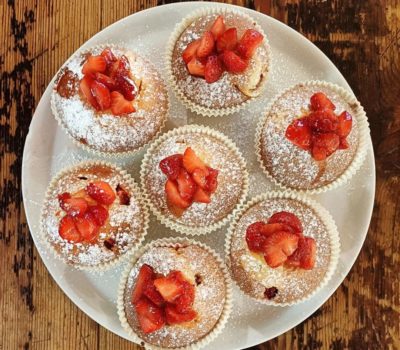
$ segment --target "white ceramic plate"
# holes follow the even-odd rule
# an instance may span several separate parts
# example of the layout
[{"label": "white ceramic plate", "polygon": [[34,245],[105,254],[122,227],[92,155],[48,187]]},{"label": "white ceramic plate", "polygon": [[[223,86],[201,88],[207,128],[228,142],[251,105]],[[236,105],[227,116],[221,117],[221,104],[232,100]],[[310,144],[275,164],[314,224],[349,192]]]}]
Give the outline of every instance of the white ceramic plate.
[{"label": "white ceramic plate", "polygon": [[[25,209],[32,236],[45,265],[59,286],[78,307],[101,325],[124,338],[130,339],[119,324],[116,308],[116,294],[123,265],[99,276],[72,269],[54,258],[38,240],[39,215],[45,192],[52,176],[58,171],[81,160],[95,158],[74,146],[58,126],[50,111],[50,95],[54,78],[45,91],[32,120],[23,155],[22,182]],[[310,300],[294,307],[272,307],[262,306],[243,296],[235,286],[234,292],[234,311],[222,335],[209,345],[209,349],[240,349],[264,342],[285,332],[301,322],[319,308],[337,288],[350,270],[363,244],[371,217],[375,188],[375,172],[372,142],[363,166],[347,185],[335,190],[315,197],[331,212],[339,228],[342,250],[337,270],[328,285]],[[222,131],[234,140],[241,149],[247,161],[251,177],[250,197],[273,187],[261,172],[253,151],[254,135],[257,120],[270,99],[281,90],[295,83],[311,79],[326,80],[350,89],[344,78],[328,58],[314,45],[298,33],[276,20],[251,10],[242,9],[258,21],[269,38],[272,54],[272,68],[265,94],[238,114],[220,118],[211,118],[200,117],[188,112],[175,98],[171,90],[172,110],[168,128],[191,123],[208,125]],[[176,23],[193,10],[202,6],[219,6],[211,3],[177,3],[146,10],[130,16],[106,28],[84,44],[82,48],[105,42],[124,42],[128,46],[151,59],[158,67],[163,68],[164,46]],[[225,227],[217,232],[199,239],[223,253],[224,235],[226,231]],[[175,235],[153,219],[147,240]],[[137,181],[140,162],[143,156],[143,151],[135,157],[117,162],[130,170]]]}]

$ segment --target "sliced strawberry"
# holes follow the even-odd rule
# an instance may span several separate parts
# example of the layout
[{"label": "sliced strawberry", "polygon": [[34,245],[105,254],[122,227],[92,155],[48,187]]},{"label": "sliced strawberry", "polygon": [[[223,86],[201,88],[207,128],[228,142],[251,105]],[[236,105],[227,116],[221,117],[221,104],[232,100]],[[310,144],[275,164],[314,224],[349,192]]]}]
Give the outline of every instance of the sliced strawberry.
[{"label": "sliced strawberry", "polygon": [[171,213],[172,214],[177,217],[181,217],[185,211],[185,208],[183,208],[170,204],[172,203],[167,203],[168,207],[168,208]]},{"label": "sliced strawberry", "polygon": [[264,38],[263,35],[256,30],[252,29],[249,29],[245,31],[245,32],[238,43],[237,50],[240,56],[245,59],[250,59],[253,55],[255,51],[261,44]]},{"label": "sliced strawberry", "polygon": [[162,306],[166,303],[165,302],[163,298],[159,292],[156,289],[153,283],[153,280],[152,280],[147,283],[146,283],[144,288],[143,293],[148,299],[156,305],[158,306]]},{"label": "sliced strawberry", "polygon": [[135,109],[131,102],[127,101],[121,93],[117,91],[113,91],[112,93],[111,91],[111,110],[114,115],[122,115],[131,113],[135,112]]},{"label": "sliced strawberry", "polygon": [[116,89],[116,85],[115,80],[102,73],[96,72],[95,75],[95,80],[101,83],[107,87],[110,91],[112,91]]},{"label": "sliced strawberry", "polygon": [[346,111],[345,111],[341,113],[338,118],[339,120],[339,124],[338,128],[337,133],[341,138],[344,138],[348,136],[351,131],[352,127],[352,118],[351,114]]},{"label": "sliced strawberry", "polygon": [[340,140],[338,135],[334,133],[324,133],[320,134],[317,134],[313,135],[313,147],[320,147],[325,149],[328,157],[330,155],[338,149]]},{"label": "sliced strawberry", "polygon": [[283,231],[279,231],[272,234],[266,237],[263,248],[264,254],[264,258],[268,265],[273,268],[280,266],[285,262],[290,255],[294,253],[298,246],[299,237],[295,234]]},{"label": "sliced strawberry", "polygon": [[[291,233],[296,233],[294,228],[288,225],[289,224],[279,223],[269,223],[265,224],[264,225],[261,229],[260,232],[266,237],[276,232],[283,231]],[[301,235],[301,233],[298,233],[298,235]]]},{"label": "sliced strawberry", "polygon": [[87,193],[100,204],[109,205],[111,205],[114,201],[116,197],[116,196],[113,190],[110,185],[106,182],[102,181],[94,181],[96,182],[89,183],[89,184],[86,188]]},{"label": "sliced strawberry", "polygon": [[193,285],[187,281],[182,281],[183,287],[183,291],[182,295],[177,298],[174,302],[174,304],[176,308],[179,313],[183,313],[187,312],[191,309],[194,302],[195,296],[195,289]]},{"label": "sliced strawberry", "polygon": [[88,204],[85,199],[81,198],[76,198],[72,197],[69,193],[65,192],[58,196],[59,203],[61,208],[68,213],[67,214],[67,215],[74,216],[79,216],[83,215],[86,211],[88,207]]},{"label": "sliced strawberry", "polygon": [[318,110],[312,113],[308,116],[309,124],[313,131],[322,132],[334,132],[337,130],[339,122],[337,117],[332,110],[328,109],[323,110]]},{"label": "sliced strawberry", "polygon": [[210,193],[214,193],[216,191],[218,184],[218,175],[219,171],[210,167],[208,167],[208,174],[206,177],[206,185],[205,190]]},{"label": "sliced strawberry", "polygon": [[183,160],[182,162],[183,156],[180,154],[174,154],[160,161],[159,166],[161,170],[168,178],[172,180],[176,180],[179,174],[180,170],[183,166]]},{"label": "sliced strawberry", "polygon": [[100,56],[101,55],[106,61],[108,67],[109,65],[117,60],[116,56],[115,56],[110,48],[106,48],[101,52]]},{"label": "sliced strawberry", "polygon": [[282,211],[274,214],[269,218],[268,222],[269,224],[273,224],[278,223],[285,224],[293,228],[293,233],[302,234],[303,230],[302,224],[298,217],[294,214],[286,211]]},{"label": "sliced strawberry", "polygon": [[111,107],[111,99],[109,90],[105,85],[95,80],[92,82],[91,89],[92,93],[96,100],[101,110],[105,110]]},{"label": "sliced strawberry", "polygon": [[208,170],[206,171],[203,169],[196,168],[193,172],[192,175],[194,182],[204,190],[206,189],[207,183]]},{"label": "sliced strawberry", "polygon": [[130,203],[130,196],[128,192],[119,184],[118,184],[116,188],[116,192],[119,199],[119,203],[122,205],[129,205]]},{"label": "sliced strawberry", "polygon": [[189,62],[187,65],[187,68],[190,74],[195,76],[204,77],[205,73],[205,64],[203,63],[195,57],[193,57]]},{"label": "sliced strawberry", "polygon": [[168,203],[172,205],[173,206],[184,209],[190,206],[190,202],[185,200],[181,197],[177,186],[174,181],[168,179],[165,185],[165,190]]},{"label": "sliced strawberry", "polygon": [[243,59],[233,52],[228,50],[225,50],[220,56],[224,64],[224,65],[228,72],[235,73],[241,73],[245,71],[248,65],[247,61],[243,60]]},{"label": "sliced strawberry", "polygon": [[219,15],[214,22],[210,30],[213,35],[214,39],[216,40],[225,32],[225,28],[224,17],[221,15]]},{"label": "sliced strawberry", "polygon": [[167,305],[165,309],[166,320],[169,325],[178,324],[191,321],[193,320],[197,317],[197,313],[194,310],[190,309],[184,313],[182,313],[178,312],[177,307],[172,305]]},{"label": "sliced strawberry", "polygon": [[83,217],[76,217],[74,218],[75,222],[75,225],[81,236],[84,240],[90,242],[94,240],[97,236],[99,232],[99,227],[96,223],[95,219],[93,218],[89,212],[86,212]]},{"label": "sliced strawberry", "polygon": [[310,104],[311,110],[315,111],[319,110],[328,109],[333,111],[335,110],[335,106],[331,101],[325,94],[321,92],[316,92],[318,93],[313,94],[310,99]]},{"label": "sliced strawberry", "polygon": [[339,146],[338,149],[347,149],[349,148],[349,144],[345,138],[340,138]]},{"label": "sliced strawberry", "polygon": [[107,67],[107,63],[104,57],[100,56],[101,55],[96,56],[90,55],[87,59],[82,68],[82,73],[85,75],[93,74],[97,72],[103,72],[105,71]]},{"label": "sliced strawberry", "polygon": [[198,39],[188,44],[184,51],[182,53],[182,57],[185,63],[188,64],[192,59],[196,57],[196,53],[198,48],[200,44],[200,39]]},{"label": "sliced strawberry", "polygon": [[91,197],[90,197],[86,191],[86,189],[82,189],[76,192],[71,195],[74,198],[81,198],[85,199],[89,207],[90,206],[97,205],[97,202]]},{"label": "sliced strawberry", "polygon": [[287,139],[297,146],[305,150],[309,150],[311,146],[311,141],[312,133],[306,118],[300,118],[296,119],[287,127],[285,135]]},{"label": "sliced strawberry", "polygon": [[92,84],[94,80],[90,77],[89,76],[85,76],[81,79],[80,84],[80,89],[87,101],[91,106],[97,110],[100,110],[100,106],[98,105],[97,101],[92,92],[91,87]]},{"label": "sliced strawberry", "polygon": [[304,269],[311,269],[314,267],[316,258],[316,243],[314,239],[310,237],[301,237],[298,243],[298,247],[293,254],[289,256],[286,263],[290,266],[295,267],[300,267]]},{"label": "sliced strawberry", "polygon": [[107,209],[101,205],[97,205],[93,206],[89,206],[87,212],[91,217],[96,224],[97,225],[101,227],[105,224],[108,218],[109,214]]},{"label": "sliced strawberry", "polygon": [[70,242],[77,243],[82,241],[82,238],[78,230],[75,225],[75,221],[73,217],[68,215],[65,215],[61,220],[59,226],[59,235],[64,239]]},{"label": "sliced strawberry", "polygon": [[213,35],[210,31],[206,31],[203,35],[200,40],[200,43],[198,48],[196,54],[198,58],[204,58],[208,56],[213,52],[214,46],[214,39]]},{"label": "sliced strawberry", "polygon": [[189,174],[184,168],[181,168],[177,179],[178,189],[181,198],[186,201],[190,202],[192,199],[197,187],[191,176]]},{"label": "sliced strawberry", "polygon": [[130,70],[130,66],[128,58],[124,55],[122,55],[115,61],[111,64],[109,66],[107,70],[107,74],[112,78],[116,77],[117,75],[126,76],[129,74]]},{"label": "sliced strawberry", "polygon": [[184,290],[182,281],[184,280],[182,274],[178,271],[172,271],[165,277],[159,277],[154,280],[154,285],[157,290],[161,295],[165,301],[172,303],[182,294]]},{"label": "sliced strawberry", "polygon": [[157,306],[147,299],[146,298],[142,298],[136,302],[135,307],[136,312],[138,320],[140,324],[141,328],[144,333],[151,333],[161,328],[165,325],[165,320],[164,315],[162,309]]},{"label": "sliced strawberry", "polygon": [[137,93],[137,89],[135,83],[129,78],[125,75],[120,75],[116,74],[115,77],[116,89],[120,92],[121,92],[125,99],[129,101],[133,101],[135,98]]},{"label": "sliced strawberry", "polygon": [[237,36],[237,29],[235,28],[231,28],[227,30],[218,38],[217,43],[217,52],[222,52],[226,50],[234,50],[237,44],[238,39]]},{"label": "sliced strawberry", "polygon": [[144,291],[147,285],[151,284],[152,285],[153,284],[154,272],[152,267],[146,264],[143,264],[140,269],[137,277],[134,289],[132,293],[132,297],[131,299],[133,304],[137,303],[144,293]]},{"label": "sliced strawberry", "polygon": [[211,202],[210,195],[205,191],[202,188],[198,187],[193,197],[193,202],[203,203],[207,203],[206,204]]},{"label": "sliced strawberry", "polygon": [[197,156],[194,151],[191,147],[187,147],[185,151],[183,157],[183,165],[186,170],[191,174],[197,169],[201,169],[205,171],[206,172],[208,172],[207,167],[203,161],[199,158]]},{"label": "sliced strawberry", "polygon": [[205,67],[205,79],[207,83],[212,83],[218,81],[221,76],[222,76],[223,72],[223,67],[217,55],[209,55],[207,59]]},{"label": "sliced strawberry", "polygon": [[328,155],[327,156],[327,151],[325,147],[321,147],[319,146],[313,145],[312,150],[312,157],[317,161],[322,161],[326,159]]},{"label": "sliced strawberry", "polygon": [[261,231],[264,225],[265,225],[264,222],[259,221],[254,223],[249,226],[248,227],[246,231],[246,242],[248,246],[249,249],[254,252],[262,252],[263,250],[264,245],[266,237]]}]

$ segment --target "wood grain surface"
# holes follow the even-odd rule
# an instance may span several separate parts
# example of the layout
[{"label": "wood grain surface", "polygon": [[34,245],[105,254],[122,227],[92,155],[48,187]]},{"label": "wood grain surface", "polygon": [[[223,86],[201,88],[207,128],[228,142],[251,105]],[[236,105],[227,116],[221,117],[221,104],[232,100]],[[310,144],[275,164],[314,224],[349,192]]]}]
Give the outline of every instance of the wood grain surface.
[{"label": "wood grain surface", "polygon": [[[254,349],[400,349],[400,238],[400,3],[395,0],[291,0],[239,0],[226,2],[248,7],[272,16],[294,28],[315,43],[339,68],[364,106],[370,121],[377,168],[377,182],[375,206],[371,224],[365,244],[356,263],[342,285],[322,307],[304,322],[285,334]],[[119,0],[0,0],[0,32],[2,39],[0,50],[0,133],[1,137],[0,198],[0,350],[19,349],[140,349],[138,347],[104,329],[78,309],[64,294],[49,275],[35,248],[28,229],[22,203],[21,184],[21,168],[23,145],[33,113],[47,85],[62,63],[84,42],[103,28],[126,16],[143,9],[172,2],[152,0],[123,1]]]}]

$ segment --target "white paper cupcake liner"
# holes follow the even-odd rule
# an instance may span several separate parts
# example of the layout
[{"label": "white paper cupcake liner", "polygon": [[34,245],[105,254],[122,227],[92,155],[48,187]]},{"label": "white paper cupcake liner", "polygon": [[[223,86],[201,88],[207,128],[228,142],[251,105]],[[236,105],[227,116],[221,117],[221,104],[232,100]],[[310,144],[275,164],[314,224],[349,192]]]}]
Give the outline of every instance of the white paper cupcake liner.
[{"label": "white paper cupcake liner", "polygon": [[[101,151],[81,142],[74,137],[70,132],[67,125],[64,122],[62,118],[59,114],[55,99],[55,82],[51,95],[50,104],[52,113],[59,125],[67,135],[69,139],[73,142],[73,144],[91,154],[105,158],[121,158],[135,155],[148,145],[156,138],[159,136],[163,129],[170,113],[170,100],[167,87],[164,81],[162,80],[160,72],[156,70],[155,66],[146,58],[135,53],[137,55],[143,58],[148,64],[153,66],[154,69],[158,74],[165,93],[167,104],[166,112],[158,130],[151,139],[141,145],[141,146],[134,149],[121,152],[115,152]],[[73,61],[77,57],[86,52],[90,52],[96,49],[108,48],[115,49],[125,49],[123,43],[117,45],[109,43],[107,44],[102,44],[84,49],[78,49],[61,67],[56,74],[58,78],[59,73]]]},{"label": "white paper cupcake liner", "polygon": [[169,84],[173,89],[178,99],[182,101],[186,107],[190,109],[191,111],[207,117],[218,117],[232,114],[243,108],[257,97],[252,97],[234,106],[223,108],[208,108],[195,103],[186,97],[184,91],[179,87],[172,71],[172,60],[175,44],[184,30],[196,19],[200,17],[212,14],[221,14],[232,13],[247,18],[252,21],[255,25],[256,30],[260,32],[264,36],[264,40],[268,58],[267,67],[262,81],[258,89],[261,93],[265,86],[268,74],[271,69],[271,61],[270,46],[267,37],[259,24],[252,18],[244,12],[228,7],[221,6],[219,7],[206,7],[196,10],[184,18],[181,22],[177,24],[167,44],[166,51],[166,74]]},{"label": "white paper cupcake liner", "polygon": [[[231,220],[244,202],[247,196],[248,190],[248,179],[249,177],[245,161],[237,147],[232,141],[223,134],[215,130],[208,127],[193,124],[174,129],[164,134],[152,143],[148,149],[143,159],[140,172],[141,186],[146,203],[152,212],[160,222],[177,232],[190,235],[199,235],[209,233],[216,230],[224,225]],[[211,136],[221,141],[232,151],[233,151],[239,162],[243,178],[243,184],[242,191],[237,204],[232,211],[219,221],[209,225],[201,227],[192,227],[173,220],[162,213],[153,203],[145,185],[145,179],[151,168],[150,161],[152,157],[152,153],[166,140],[171,137],[178,135],[184,135],[190,133],[196,133]],[[163,193],[159,195],[165,195]]]},{"label": "white paper cupcake liner", "polygon": [[370,136],[370,132],[368,120],[365,111],[356,98],[351,92],[337,85],[323,81],[308,81],[302,84],[305,86],[317,86],[328,87],[334,91],[344,99],[348,104],[352,104],[356,113],[352,117],[357,119],[358,137],[358,144],[356,153],[351,163],[345,171],[337,178],[333,181],[320,187],[312,189],[302,189],[292,188],[279,182],[268,170],[265,165],[261,155],[261,139],[264,125],[269,115],[269,111],[279,98],[289,91],[293,89],[294,85],[280,93],[270,102],[265,111],[263,116],[258,123],[256,130],[255,141],[255,150],[258,161],[263,171],[272,182],[283,190],[295,190],[299,192],[304,192],[310,194],[319,194],[336,188],[343,185],[356,173],[363,163],[365,159],[367,151],[368,143]]},{"label": "white paper cupcake liner", "polygon": [[[102,161],[84,161],[62,170],[52,179],[47,189],[41,213],[39,239],[45,246],[47,250],[52,252],[55,258],[62,261],[70,267],[86,271],[98,273],[109,269],[119,264],[133,254],[142,244],[146,236],[149,225],[149,212],[144,202],[138,186],[130,175],[124,170],[113,164]],[[139,203],[142,217],[142,228],[139,236],[136,242],[133,242],[126,252],[109,261],[95,265],[86,265],[75,263],[70,263],[64,254],[58,252],[48,239],[48,233],[44,226],[45,211],[44,213],[45,203],[53,198],[52,193],[57,187],[58,181],[69,173],[89,166],[95,166],[97,165],[106,166],[112,168],[123,176],[124,184],[130,191]]]},{"label": "white paper cupcake liner", "polygon": [[[336,224],[328,211],[317,202],[307,197],[305,194],[292,191],[286,191],[282,192],[271,192],[259,195],[253,198],[245,204],[232,222],[229,228],[225,243],[225,255],[228,268],[235,283],[243,293],[252,299],[263,304],[282,307],[294,305],[306,301],[312,297],[326,285],[332,277],[336,269],[338,263],[340,252],[340,239]],[[231,269],[231,245],[236,226],[244,213],[253,206],[258,203],[270,199],[292,199],[300,202],[311,208],[323,222],[328,232],[330,239],[331,256],[329,266],[325,275],[318,286],[313,291],[299,299],[292,302],[280,303],[275,302],[272,300],[257,298],[243,290],[235,279]]]},{"label": "white paper cupcake liner", "polygon": [[130,260],[121,276],[118,292],[117,306],[119,318],[122,326],[136,344],[144,345],[146,349],[162,350],[165,349],[173,349],[171,348],[164,348],[145,342],[130,326],[126,316],[124,302],[124,296],[125,288],[130,272],[140,257],[148,250],[154,247],[172,247],[192,245],[198,246],[210,253],[215,259],[219,265],[224,277],[226,288],[225,304],[219,319],[211,332],[197,341],[184,347],[172,348],[176,350],[197,350],[207,345],[219,335],[220,335],[226,324],[231,313],[233,300],[232,293],[232,285],[230,276],[224,262],[216,252],[203,243],[186,238],[163,238],[151,242],[139,249]]}]

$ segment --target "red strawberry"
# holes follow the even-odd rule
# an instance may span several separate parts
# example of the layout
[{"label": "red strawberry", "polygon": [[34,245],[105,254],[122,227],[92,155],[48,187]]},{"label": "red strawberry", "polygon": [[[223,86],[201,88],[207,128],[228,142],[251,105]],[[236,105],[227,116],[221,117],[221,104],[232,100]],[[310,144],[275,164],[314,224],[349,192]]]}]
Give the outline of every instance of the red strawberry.
[{"label": "red strawberry", "polygon": [[89,184],[86,189],[87,193],[100,204],[109,205],[111,205],[114,201],[116,197],[116,196],[113,190],[110,185],[106,182],[102,181],[94,181],[96,182],[89,183]]},{"label": "red strawberry", "polygon": [[111,101],[110,92],[106,86],[99,82],[95,80],[92,82],[91,89],[92,93],[96,100],[101,110],[105,110],[109,108],[111,104]]},{"label": "red strawberry", "polygon": [[296,235],[288,232],[280,231],[272,234],[266,237],[263,249],[264,253],[264,258],[268,265],[273,268],[280,266],[287,260],[287,257],[294,253],[295,250],[297,249],[299,237]]},{"label": "red strawberry", "polygon": [[245,71],[248,65],[247,61],[243,60],[243,59],[233,52],[228,50],[226,50],[221,54],[221,58],[228,72],[235,73],[241,73]]},{"label": "red strawberry", "polygon": [[332,110],[328,109],[320,110],[313,112],[308,116],[309,124],[313,131],[322,132],[334,132],[337,130],[339,121],[337,117]]},{"label": "red strawberry", "polygon": [[100,54],[106,61],[108,67],[111,63],[116,61],[117,59],[110,48],[105,48]]},{"label": "red strawberry", "polygon": [[173,206],[184,209],[190,206],[190,202],[183,199],[180,195],[177,185],[171,180],[167,180],[166,184],[165,185],[165,190],[168,203],[172,205]]},{"label": "red strawberry", "polygon": [[91,217],[96,224],[97,225],[101,227],[105,224],[108,218],[109,214],[108,215],[108,210],[101,205],[96,205],[94,206],[89,206],[87,212]]},{"label": "red strawberry", "polygon": [[115,74],[115,79],[116,87],[119,92],[121,92],[125,99],[129,101],[133,101],[135,99],[137,91],[135,83],[129,78],[125,75],[121,75],[117,74],[116,76]]},{"label": "red strawberry", "polygon": [[80,234],[75,225],[74,217],[67,215],[61,219],[59,226],[59,235],[64,239],[70,242],[77,243],[82,241],[82,238]]},{"label": "red strawberry", "polygon": [[344,138],[340,138],[339,146],[338,149],[348,149],[349,147],[349,145],[346,139]]},{"label": "red strawberry", "polygon": [[76,192],[71,195],[74,198],[81,198],[85,199],[89,207],[90,206],[97,205],[97,202],[91,197],[90,197],[86,191],[86,189],[82,189]]},{"label": "red strawberry", "polygon": [[262,34],[260,34],[257,30],[251,29],[247,29],[249,30],[246,30],[239,42],[237,48],[237,50],[240,56],[246,59],[250,59],[253,55],[258,46],[261,44],[264,38]]},{"label": "red strawberry", "polygon": [[207,168],[203,161],[199,158],[197,156],[193,150],[192,148],[188,147],[185,151],[183,157],[183,165],[186,170],[190,173],[192,173],[197,169],[201,169],[207,172],[208,172]]},{"label": "red strawberry", "polygon": [[[283,231],[291,233],[296,233],[294,229],[290,226],[288,224],[280,223],[269,223],[265,224],[264,225],[261,229],[260,232],[266,237],[276,232]],[[301,235],[301,233],[298,233],[298,235]]]},{"label": "red strawberry", "polygon": [[177,178],[178,190],[181,198],[186,201],[191,201],[196,190],[196,184],[193,180],[192,178],[186,170],[182,168]]},{"label": "red strawberry", "polygon": [[183,160],[182,162],[183,156],[180,154],[174,154],[160,161],[159,166],[161,170],[168,178],[172,180],[176,180],[179,174],[180,170],[183,166]]},{"label": "red strawberry", "polygon": [[205,73],[205,64],[204,64],[199,60],[195,57],[193,57],[189,62],[187,65],[187,68],[190,74],[195,76],[204,77]]},{"label": "red strawberry", "polygon": [[205,189],[207,185],[207,180],[208,170],[206,171],[203,169],[198,169],[198,168],[193,171],[192,176],[195,183],[203,189]]},{"label": "red strawberry", "polygon": [[210,55],[212,56],[208,56],[205,67],[205,79],[207,83],[212,83],[217,81],[222,75],[223,71],[223,67],[217,55]]},{"label": "red strawberry", "polygon": [[67,214],[67,215],[74,216],[79,216],[83,215],[86,211],[88,207],[88,204],[85,199],[81,198],[73,198],[69,193],[65,192],[58,196],[59,203],[61,208],[68,213]]},{"label": "red strawberry", "polygon": [[215,40],[216,40],[225,32],[225,28],[224,17],[221,15],[217,17],[217,18],[214,22],[210,30],[213,35]]},{"label": "red strawberry", "polygon": [[112,91],[114,92],[111,92],[111,110],[114,115],[120,115],[127,114],[135,112],[135,109],[131,102],[127,101],[122,94],[116,91]]},{"label": "red strawberry", "polygon": [[269,224],[273,224],[278,223],[285,224],[293,228],[293,233],[301,234],[303,232],[303,228],[301,222],[295,214],[286,211],[282,211],[274,214],[269,218],[268,222]]},{"label": "red strawberry", "polygon": [[198,48],[196,54],[198,58],[204,58],[208,56],[213,52],[214,46],[214,39],[213,35],[210,31],[206,31],[203,35],[200,40],[200,43]]},{"label": "red strawberry", "polygon": [[182,57],[185,63],[188,64],[192,59],[196,57],[196,52],[200,44],[200,39],[198,39],[188,44],[184,51],[182,53]]},{"label": "red strawberry", "polygon": [[339,124],[338,128],[337,133],[341,138],[344,138],[348,136],[351,131],[352,127],[352,116],[346,111],[345,111],[341,113],[338,118],[339,120]]},{"label": "red strawberry", "polygon": [[178,271],[172,271],[165,277],[159,277],[154,280],[154,285],[165,301],[172,303],[184,292],[183,285],[183,278],[182,274]]},{"label": "red strawberry", "polygon": [[101,83],[107,87],[110,91],[112,91],[116,89],[116,85],[115,80],[102,73],[96,72],[95,75],[95,80]]},{"label": "red strawberry", "polygon": [[259,221],[254,223],[249,226],[248,227],[246,231],[246,242],[248,246],[249,249],[254,252],[262,252],[266,237],[261,231],[264,225],[265,225],[264,222]]},{"label": "red strawberry", "polygon": [[185,210],[185,208],[181,208],[171,204],[172,203],[167,203],[169,211],[175,216],[177,217],[181,217],[183,214]]},{"label": "red strawberry", "polygon": [[96,223],[95,219],[93,218],[89,212],[86,212],[83,217],[76,217],[74,218],[75,222],[75,225],[81,236],[84,240],[89,242],[94,240],[97,236],[99,232],[99,227]]},{"label": "red strawberry", "polygon": [[82,68],[82,72],[84,75],[93,74],[96,72],[103,72],[105,71],[107,67],[107,63],[104,57],[100,56],[94,56],[90,55],[87,59]]},{"label": "red strawberry", "polygon": [[311,110],[315,111],[319,110],[328,109],[333,111],[335,110],[335,106],[331,101],[325,94],[321,92],[316,92],[318,93],[313,94],[310,99],[310,104]]},{"label": "red strawberry", "polygon": [[218,38],[217,43],[217,50],[218,52],[222,52],[226,50],[234,50],[237,44],[237,39],[238,41],[237,34],[237,29],[235,28],[231,28],[227,30]]},{"label": "red strawberry", "polygon": [[191,321],[197,317],[197,313],[194,310],[190,309],[184,313],[179,313],[176,306],[171,305],[167,305],[165,309],[166,320],[169,325],[178,324]]},{"label": "red strawberry", "polygon": [[153,283],[153,282],[152,278],[144,287],[143,294],[152,302],[156,305],[158,306],[162,306],[166,303],[165,302],[161,295],[156,289]]},{"label": "red strawberry", "polygon": [[313,145],[312,150],[312,157],[317,161],[322,161],[326,159],[328,155],[327,156],[327,151],[325,147],[321,147],[319,146]]},{"label": "red strawberry", "polygon": [[195,289],[193,285],[187,281],[182,281],[183,287],[183,291],[182,295],[177,298],[174,302],[176,308],[179,313],[184,313],[190,310],[191,309],[194,302],[195,296]]},{"label": "red strawberry", "polygon": [[91,106],[97,110],[100,110],[100,106],[98,105],[97,101],[92,92],[91,87],[92,84],[94,80],[89,76],[85,76],[81,79],[80,84],[80,89],[87,101]]},{"label": "red strawberry", "polygon": [[130,203],[130,196],[128,192],[119,184],[118,184],[116,188],[117,195],[119,199],[119,203],[122,205],[129,205]]},{"label": "red strawberry", "polygon": [[208,174],[206,178],[206,185],[205,190],[210,193],[214,193],[216,191],[218,184],[218,175],[219,171],[210,167],[208,167]]},{"label": "red strawberry", "polygon": [[135,308],[137,315],[138,320],[142,330],[145,334],[151,333],[161,328],[165,325],[165,319],[161,308],[158,307],[150,301],[145,298],[142,298],[135,304]]},{"label": "red strawberry", "polygon": [[312,133],[306,118],[300,118],[296,119],[287,127],[285,135],[287,139],[289,139],[292,143],[301,148],[305,150],[309,150],[311,145],[311,139]]},{"label": "red strawberry", "polygon": [[313,135],[313,147],[318,147],[325,148],[327,156],[331,155],[334,152],[338,149],[340,140],[338,135],[334,133],[323,133],[321,134],[317,134]]},{"label": "red strawberry", "polygon": [[124,55],[122,55],[108,67],[107,72],[110,77],[113,78],[118,75],[125,76],[129,75],[130,70],[130,66],[128,58]]},{"label": "red strawberry", "polygon": [[310,237],[301,237],[298,243],[298,247],[293,254],[288,257],[287,264],[293,267],[300,267],[304,269],[311,269],[315,266],[316,252],[316,243],[314,239]]},{"label": "red strawberry", "polygon": [[134,289],[132,293],[132,297],[131,299],[133,304],[137,303],[144,293],[145,288],[149,284],[153,284],[154,272],[151,266],[147,265],[148,264],[143,264],[140,269],[137,277]]},{"label": "red strawberry", "polygon": [[211,201],[209,194],[202,189],[203,188],[198,187],[193,197],[193,202],[204,203],[210,203]]}]

